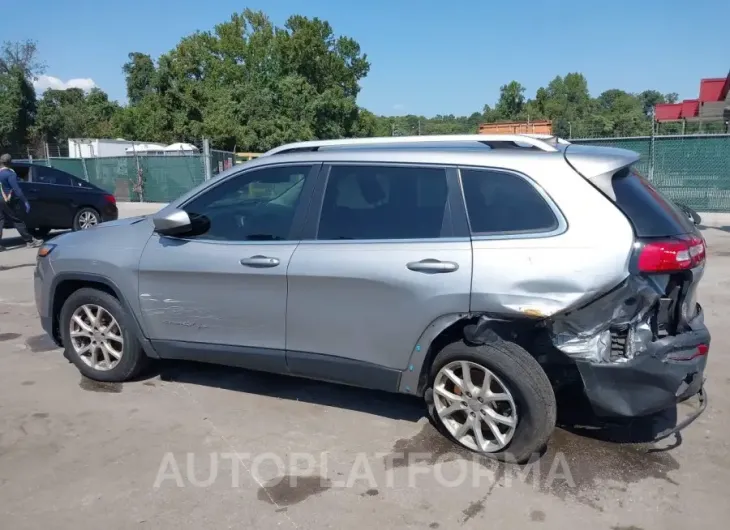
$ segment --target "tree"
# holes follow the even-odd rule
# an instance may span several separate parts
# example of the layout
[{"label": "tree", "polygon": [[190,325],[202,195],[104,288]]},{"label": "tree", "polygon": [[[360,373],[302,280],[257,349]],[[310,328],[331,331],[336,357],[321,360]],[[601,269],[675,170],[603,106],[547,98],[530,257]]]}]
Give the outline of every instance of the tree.
[{"label": "tree", "polygon": [[29,40],[21,42],[4,42],[0,48],[0,145],[3,149],[20,152],[31,141],[31,128],[35,119],[36,107],[36,97],[32,82],[35,76],[43,71],[45,66],[37,57],[37,46],[35,41]]},{"label": "tree", "polygon": [[369,71],[369,63],[356,42],[348,37],[335,37],[332,27],[326,21],[296,15],[289,18],[282,29],[274,26],[265,14],[247,9],[215,27],[212,31],[198,32],[183,38],[174,49],[160,57],[156,69],[150,58],[141,54],[131,54],[125,70],[131,109],[149,109],[144,113],[126,109],[117,121],[118,126],[135,137],[150,140],[194,141],[206,135],[218,148],[263,151],[286,141],[341,137],[363,134],[363,122],[370,131],[374,122],[367,117],[364,122],[359,119],[360,110],[356,101],[360,81]]},{"label": "tree", "polygon": [[0,50],[0,74],[7,74],[15,69],[19,69],[23,74],[26,79],[34,79],[45,71],[46,64],[39,59],[36,40],[27,40],[20,42],[4,42]]},{"label": "tree", "polygon": [[496,113],[499,118],[503,120],[517,120],[523,112],[525,103],[525,99],[524,95],[525,89],[518,81],[512,81],[506,85],[501,86],[500,91],[500,96],[495,108]]},{"label": "tree", "polygon": [[149,55],[137,52],[133,52],[128,55],[129,61],[123,65],[122,69],[125,75],[128,101],[132,105],[138,104],[144,96],[155,92],[156,84],[156,68],[154,63]]},{"label": "tree", "polygon": [[31,127],[35,118],[36,108],[36,102],[35,91],[26,76],[26,72],[21,65],[14,64],[9,69],[0,75],[0,146],[3,150],[21,152],[31,139]]},{"label": "tree", "polygon": [[69,138],[80,137],[113,137],[117,135],[117,114],[121,112],[121,108],[118,103],[109,101],[107,94],[97,88],[92,89],[88,94],[77,88],[63,90],[46,90],[38,104],[38,109],[34,129],[35,136],[47,142],[56,143],[65,143]]}]

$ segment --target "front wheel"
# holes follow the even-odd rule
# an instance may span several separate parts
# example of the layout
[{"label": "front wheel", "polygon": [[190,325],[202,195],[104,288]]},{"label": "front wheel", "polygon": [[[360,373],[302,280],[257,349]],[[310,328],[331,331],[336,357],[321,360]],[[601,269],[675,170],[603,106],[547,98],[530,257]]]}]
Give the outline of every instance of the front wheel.
[{"label": "front wheel", "polygon": [[91,379],[106,382],[122,382],[133,378],[140,373],[147,363],[147,357],[128,323],[130,318],[118,300],[113,296],[105,292],[90,288],[83,288],[72,293],[63,305],[59,320],[66,357],[73,362],[82,374]]},{"label": "front wheel", "polygon": [[431,369],[428,387],[425,394],[430,419],[439,431],[463,447],[492,459],[505,460],[522,463],[544,448],[555,427],[557,407],[553,389],[543,369],[532,356],[517,344],[498,339],[485,345],[471,346],[461,341],[448,345],[437,354]]},{"label": "front wheel", "polygon": [[90,228],[97,225],[101,222],[99,213],[95,209],[86,207],[79,210],[74,217],[73,228],[74,231],[83,230]]}]

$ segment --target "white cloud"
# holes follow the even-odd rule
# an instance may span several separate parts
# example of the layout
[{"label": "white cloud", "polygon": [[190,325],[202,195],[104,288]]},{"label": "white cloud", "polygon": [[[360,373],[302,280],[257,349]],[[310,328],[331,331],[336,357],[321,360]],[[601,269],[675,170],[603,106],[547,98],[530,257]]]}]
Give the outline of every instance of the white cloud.
[{"label": "white cloud", "polygon": [[394,104],[393,107],[394,110],[396,110],[400,111],[405,109],[405,105],[403,104]]},{"label": "white cloud", "polygon": [[48,89],[63,90],[71,88],[79,88],[87,92],[98,85],[90,78],[77,78],[64,81],[54,76],[40,75],[34,82],[33,84],[37,92],[42,92]]}]

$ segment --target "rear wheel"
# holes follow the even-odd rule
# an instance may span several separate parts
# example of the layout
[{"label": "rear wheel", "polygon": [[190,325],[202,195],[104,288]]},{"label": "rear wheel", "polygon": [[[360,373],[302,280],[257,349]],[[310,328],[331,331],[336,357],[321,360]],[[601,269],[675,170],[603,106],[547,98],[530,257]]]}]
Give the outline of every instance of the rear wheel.
[{"label": "rear wheel", "polygon": [[83,288],[71,294],[64,304],[60,316],[59,321],[66,357],[73,362],[82,374],[93,380],[108,382],[122,382],[133,378],[143,370],[149,360],[128,324],[129,318],[119,301],[108,293],[90,288]]},{"label": "rear wheel", "polygon": [[101,222],[99,213],[93,208],[86,207],[79,210],[76,214],[73,224],[73,230],[77,231],[80,230],[84,230],[95,226]]},{"label": "rear wheel", "polygon": [[469,346],[462,341],[448,345],[434,359],[425,396],[430,418],[439,431],[463,447],[493,459],[523,462],[544,448],[555,427],[557,408],[552,386],[542,368],[530,354],[515,343],[498,340],[485,345]]}]

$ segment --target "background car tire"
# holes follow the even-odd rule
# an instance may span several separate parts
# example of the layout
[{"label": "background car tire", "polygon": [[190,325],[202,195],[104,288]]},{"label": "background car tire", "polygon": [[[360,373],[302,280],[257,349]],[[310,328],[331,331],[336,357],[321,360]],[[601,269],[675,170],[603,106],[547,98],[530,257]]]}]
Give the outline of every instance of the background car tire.
[{"label": "background car tire", "polygon": [[[82,288],[71,294],[62,307],[59,319],[59,323],[65,351],[64,356],[75,364],[81,373],[92,380],[107,382],[123,382],[134,378],[146,367],[149,361],[132,329],[129,323],[130,317],[116,298],[108,293],[92,288]],[[114,317],[119,325],[124,343],[121,357],[118,364],[112,368],[104,371],[95,369],[85,363],[76,352],[71,343],[70,324],[74,311],[85,304],[92,304],[102,307]]]},{"label": "background car tire", "polygon": [[86,207],[79,210],[76,214],[74,218],[73,225],[73,230],[78,231],[84,229],[89,227],[84,225],[85,216],[93,216],[96,220],[96,224],[101,223],[101,217],[98,211],[93,208]]},{"label": "background car tire", "polygon": [[449,363],[458,360],[470,361],[484,366],[496,375],[508,386],[517,406],[518,422],[512,439],[503,450],[491,453],[481,452],[477,453],[491,459],[504,460],[522,463],[530,459],[533,454],[538,454],[546,445],[555,428],[557,412],[556,398],[549,380],[539,363],[526,351],[517,344],[501,340],[495,336],[495,340],[485,345],[473,346],[461,341],[447,345],[436,355],[430,371],[428,386],[424,396],[427,406],[429,418],[435,427],[443,434],[458,444],[444,426],[435,409],[433,393],[434,380],[440,369]]}]

